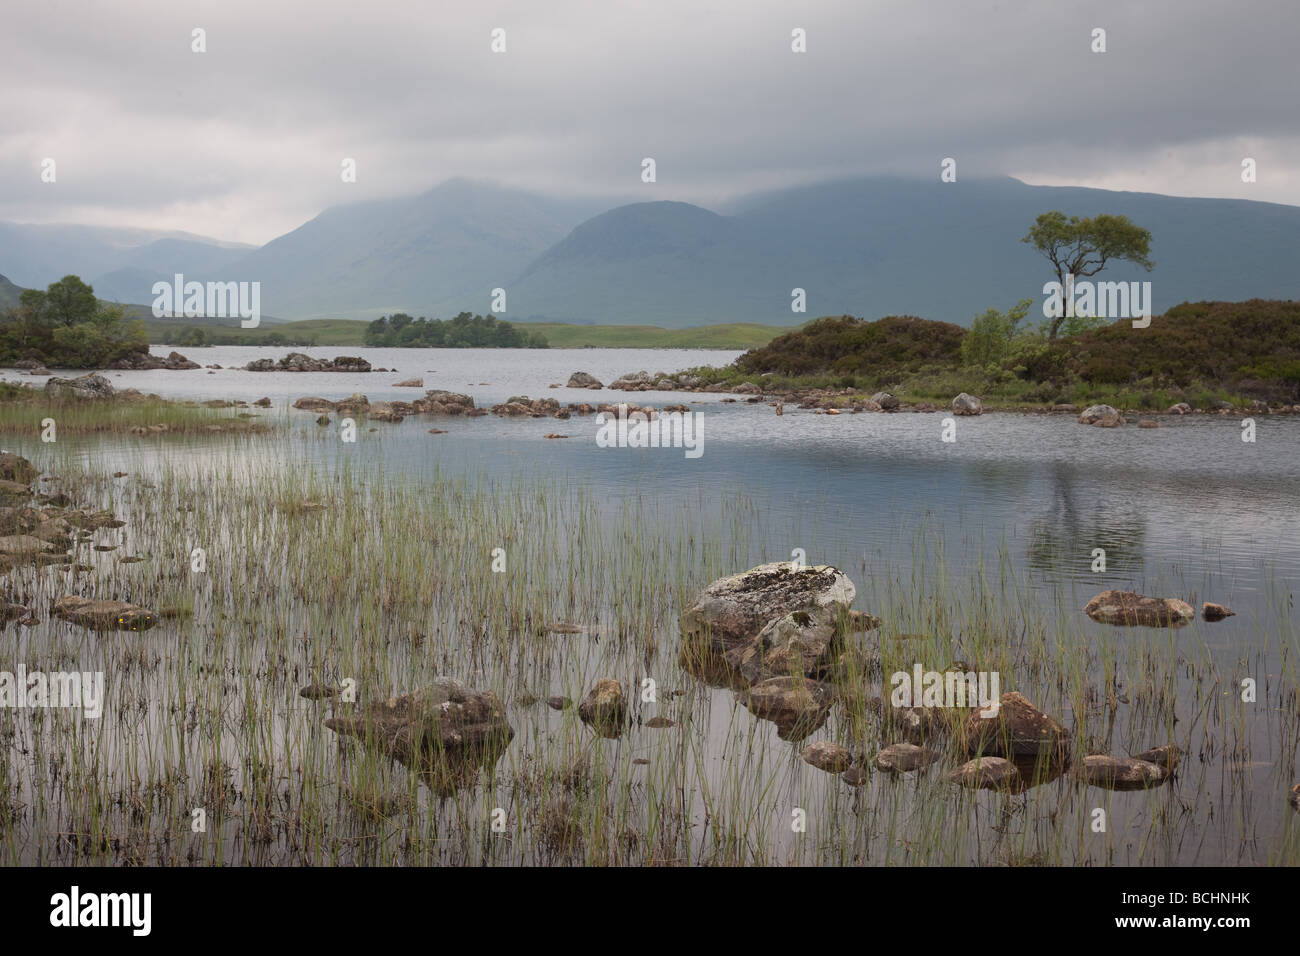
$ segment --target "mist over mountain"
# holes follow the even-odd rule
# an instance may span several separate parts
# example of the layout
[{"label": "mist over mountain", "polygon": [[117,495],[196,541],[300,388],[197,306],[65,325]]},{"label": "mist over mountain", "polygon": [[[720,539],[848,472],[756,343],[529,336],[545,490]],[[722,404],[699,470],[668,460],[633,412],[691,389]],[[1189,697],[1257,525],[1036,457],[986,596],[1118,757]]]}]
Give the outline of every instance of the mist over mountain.
[{"label": "mist over mountain", "polygon": [[[397,310],[434,317],[490,310],[492,289],[507,290],[506,320],[660,325],[671,329],[735,321],[791,325],[817,315],[848,313],[869,318],[904,313],[968,325],[975,313],[1028,297],[1041,304],[1043,284],[1053,278],[1048,262],[1021,240],[1039,213],[1058,209],[1070,215],[1122,214],[1152,232],[1152,273],[1120,262],[1106,268],[1099,280],[1150,280],[1157,313],[1182,301],[1298,297],[1291,252],[1300,245],[1300,207],[1231,199],[1199,199],[1071,187],[1036,187],[1008,178],[956,182],[870,177],[751,195],[715,211],[679,201],[640,202],[608,208],[598,200],[564,200],[480,182],[453,179],[418,196],[337,206],[260,248],[236,247],[196,237],[156,237],[123,230],[0,225],[0,269],[17,284],[41,286],[70,272],[90,278],[100,297],[148,303],[153,282],[179,271],[194,279],[261,281],[263,311],[284,318],[370,318]],[[790,311],[794,288],[806,290],[807,313]]]}]

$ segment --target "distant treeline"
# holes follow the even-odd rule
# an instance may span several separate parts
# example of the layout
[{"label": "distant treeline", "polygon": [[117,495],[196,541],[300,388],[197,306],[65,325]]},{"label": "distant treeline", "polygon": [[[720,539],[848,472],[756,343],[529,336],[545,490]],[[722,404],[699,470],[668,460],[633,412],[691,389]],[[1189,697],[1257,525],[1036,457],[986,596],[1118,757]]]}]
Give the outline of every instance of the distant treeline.
[{"label": "distant treeline", "polygon": [[547,348],[548,344],[544,336],[535,332],[523,332],[508,322],[498,321],[492,316],[472,315],[468,312],[463,312],[448,320],[414,318],[404,313],[398,313],[375,320],[368,325],[364,334],[364,345],[377,347],[516,348]]}]

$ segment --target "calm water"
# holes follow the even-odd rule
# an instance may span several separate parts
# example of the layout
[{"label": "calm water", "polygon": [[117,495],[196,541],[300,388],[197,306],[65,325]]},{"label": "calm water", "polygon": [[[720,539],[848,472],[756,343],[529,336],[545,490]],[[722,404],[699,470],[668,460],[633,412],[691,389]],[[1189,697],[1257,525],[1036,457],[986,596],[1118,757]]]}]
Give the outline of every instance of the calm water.
[{"label": "calm water", "polygon": [[[1294,672],[1297,622],[1292,595],[1300,571],[1300,419],[1261,416],[1255,444],[1243,443],[1239,418],[1164,418],[1157,430],[1086,428],[1069,417],[996,414],[956,421],[956,442],[941,441],[943,414],[818,415],[788,406],[779,418],[767,404],[722,403],[720,394],[591,391],[548,388],[581,369],[607,383],[626,371],[668,372],[731,361],[737,353],[678,350],[412,350],[306,349],[313,357],[358,354],[395,372],[359,374],[252,373],[230,368],[286,349],[218,348],[185,350],[196,362],[228,366],[216,371],[110,373],[115,385],[180,398],[273,399],[267,420],[291,422],[289,432],[256,452],[327,470],[347,465],[411,483],[456,473],[564,481],[588,488],[608,514],[638,506],[666,523],[713,528],[726,503],[741,500],[748,563],[787,559],[803,548],[810,562],[840,566],[858,585],[857,608],[879,611],[900,581],[927,580],[939,555],[952,578],[1008,560],[1028,614],[1054,615],[1050,596],[1064,591],[1074,609],[1108,586],[1228,604],[1238,615],[1214,626],[1199,622],[1174,634],[1192,658],[1205,657],[1225,674],[1257,677],[1261,702],[1243,713],[1250,753],[1224,765],[1185,771],[1158,799],[1193,807],[1195,840],[1152,848],[1100,849],[1080,843],[1073,862],[1265,863],[1296,830],[1283,796],[1297,775],[1294,701],[1269,697],[1265,687]],[[419,397],[422,391],[392,385],[413,376],[425,386],[469,393],[484,407],[518,394],[569,401],[686,402],[703,414],[703,456],[688,460],[680,449],[598,448],[595,419],[411,418],[398,425],[362,426],[355,445],[314,424],[314,413],[284,409],[305,394],[337,399],[361,391],[373,401]],[[740,719],[761,748],[785,761],[774,793],[824,794],[837,781],[801,763],[767,725],[736,709],[729,692],[708,692],[695,716],[712,772],[725,778],[724,753]],[[162,462],[203,472],[226,455],[200,443],[159,445],[106,439],[82,445],[85,460],[101,470],[139,472]],[[1087,789],[1088,800],[1110,806],[1117,835],[1153,813],[1151,794],[1113,794]],[[1204,726],[1179,743],[1213,753],[1216,732]],[[1237,819],[1242,805],[1250,806],[1257,840],[1243,844]],[[1088,640],[1107,641],[1127,633],[1083,621]],[[871,803],[887,780],[843,799]],[[39,441],[10,441],[10,447],[38,459]],[[1091,571],[1094,548],[1107,550],[1107,571]],[[955,863],[983,859],[976,850],[958,850]],[[1168,739],[1137,740],[1135,728],[1132,752]],[[1198,716],[1179,705],[1179,719],[1194,725]],[[1056,711],[1068,728],[1082,715]],[[834,735],[835,720],[812,738]],[[1121,711],[1118,742],[1127,730]],[[1047,688],[1027,678],[1021,686]]]}]

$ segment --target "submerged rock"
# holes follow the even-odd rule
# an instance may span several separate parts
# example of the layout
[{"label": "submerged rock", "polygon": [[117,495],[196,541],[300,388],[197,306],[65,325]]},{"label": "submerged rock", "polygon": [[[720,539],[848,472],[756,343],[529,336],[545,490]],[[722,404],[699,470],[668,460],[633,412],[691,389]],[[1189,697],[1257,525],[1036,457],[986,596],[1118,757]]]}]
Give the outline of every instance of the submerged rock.
[{"label": "submerged rock", "polygon": [[926,768],[940,757],[939,752],[910,743],[895,743],[884,748],[876,755],[875,762],[879,770],[896,773],[904,773]]},{"label": "submerged rock", "polygon": [[1023,787],[1023,781],[1019,771],[1015,764],[1004,758],[993,756],[984,756],[964,763],[949,774],[949,779],[953,782],[972,789],[983,789],[1016,791]]},{"label": "submerged rock", "polygon": [[1105,755],[1090,755],[1074,767],[1075,775],[1090,785],[1118,791],[1150,788],[1166,782],[1171,777],[1171,769],[1164,765],[1130,757],[1116,757]]},{"label": "submerged rock", "polygon": [[866,784],[869,780],[870,776],[866,769],[859,767],[851,767],[842,774],[841,779],[853,786],[860,787]]},{"label": "submerged rock", "polygon": [[1170,771],[1174,770],[1184,754],[1176,745],[1171,743],[1148,750],[1134,756],[1135,760],[1150,762],[1161,766]]},{"label": "submerged rock", "polygon": [[147,609],[127,602],[102,600],[91,600],[70,594],[59,600],[52,609],[53,615],[71,623],[97,631],[119,630],[124,631],[138,631],[150,629],[158,623],[158,616]]},{"label": "submerged rock", "polygon": [[1195,612],[1189,604],[1178,599],[1147,597],[1134,592],[1111,589],[1092,597],[1083,610],[1095,622],[1117,625],[1161,627],[1182,626],[1195,618]]},{"label": "submerged rock", "polygon": [[627,716],[627,704],[620,681],[610,679],[601,679],[579,705],[579,718],[603,736],[613,738],[620,737],[625,727]]},{"label": "submerged rock", "polygon": [[1235,616],[1235,612],[1225,606],[1216,603],[1204,602],[1202,606],[1202,616],[1205,621],[1210,622],[1216,622],[1221,621],[1230,616]]},{"label": "submerged rock", "polygon": [[358,708],[354,714],[326,719],[325,726],[337,732],[361,739],[365,744],[422,773],[431,788],[443,795],[471,782],[480,768],[490,769],[512,740],[515,732],[506,720],[503,706],[492,692],[474,692],[452,678],[435,678],[429,687]]},{"label": "submerged rock", "polygon": [[779,736],[783,739],[797,740],[808,736],[824,723],[833,702],[833,696],[828,688],[820,682],[801,677],[775,677],[763,681],[755,686],[737,691],[736,698],[756,717],[769,720],[777,724]]},{"label": "submerged rock", "polygon": [[802,754],[802,760],[820,770],[830,773],[841,773],[849,769],[853,759],[847,749],[831,741],[823,741],[813,742],[805,748]]}]

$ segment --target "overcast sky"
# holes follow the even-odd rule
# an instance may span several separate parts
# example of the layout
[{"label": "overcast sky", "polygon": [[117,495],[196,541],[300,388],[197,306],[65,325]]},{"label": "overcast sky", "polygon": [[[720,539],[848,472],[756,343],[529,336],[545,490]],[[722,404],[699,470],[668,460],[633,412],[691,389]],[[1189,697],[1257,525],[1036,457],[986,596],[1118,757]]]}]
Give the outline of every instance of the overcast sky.
[{"label": "overcast sky", "polygon": [[[1116,0],[1109,2],[994,0],[527,0],[510,4],[481,0],[44,0],[6,5],[0,53],[0,219],[179,229],[229,240],[263,243],[342,201],[417,193],[453,176],[473,176],[555,194],[597,193],[620,199],[678,199],[714,207],[740,192],[875,172],[938,176],[941,159],[954,156],[961,178],[1004,173],[1032,182],[1300,203],[1300,100],[1297,96],[1300,11],[1295,0]],[[658,182],[641,184],[641,158],[655,157]],[[1257,183],[1241,183],[1242,158],[1257,160]],[[340,162],[356,159],[357,182],[341,182]],[[790,50],[794,28],[807,30],[807,53]],[[206,30],[207,53],[190,51],[195,27]],[[491,30],[505,29],[506,53],[491,52]],[[55,159],[57,182],[41,183],[41,162]],[[1090,51],[1096,27],[1105,28],[1107,53]]]}]

